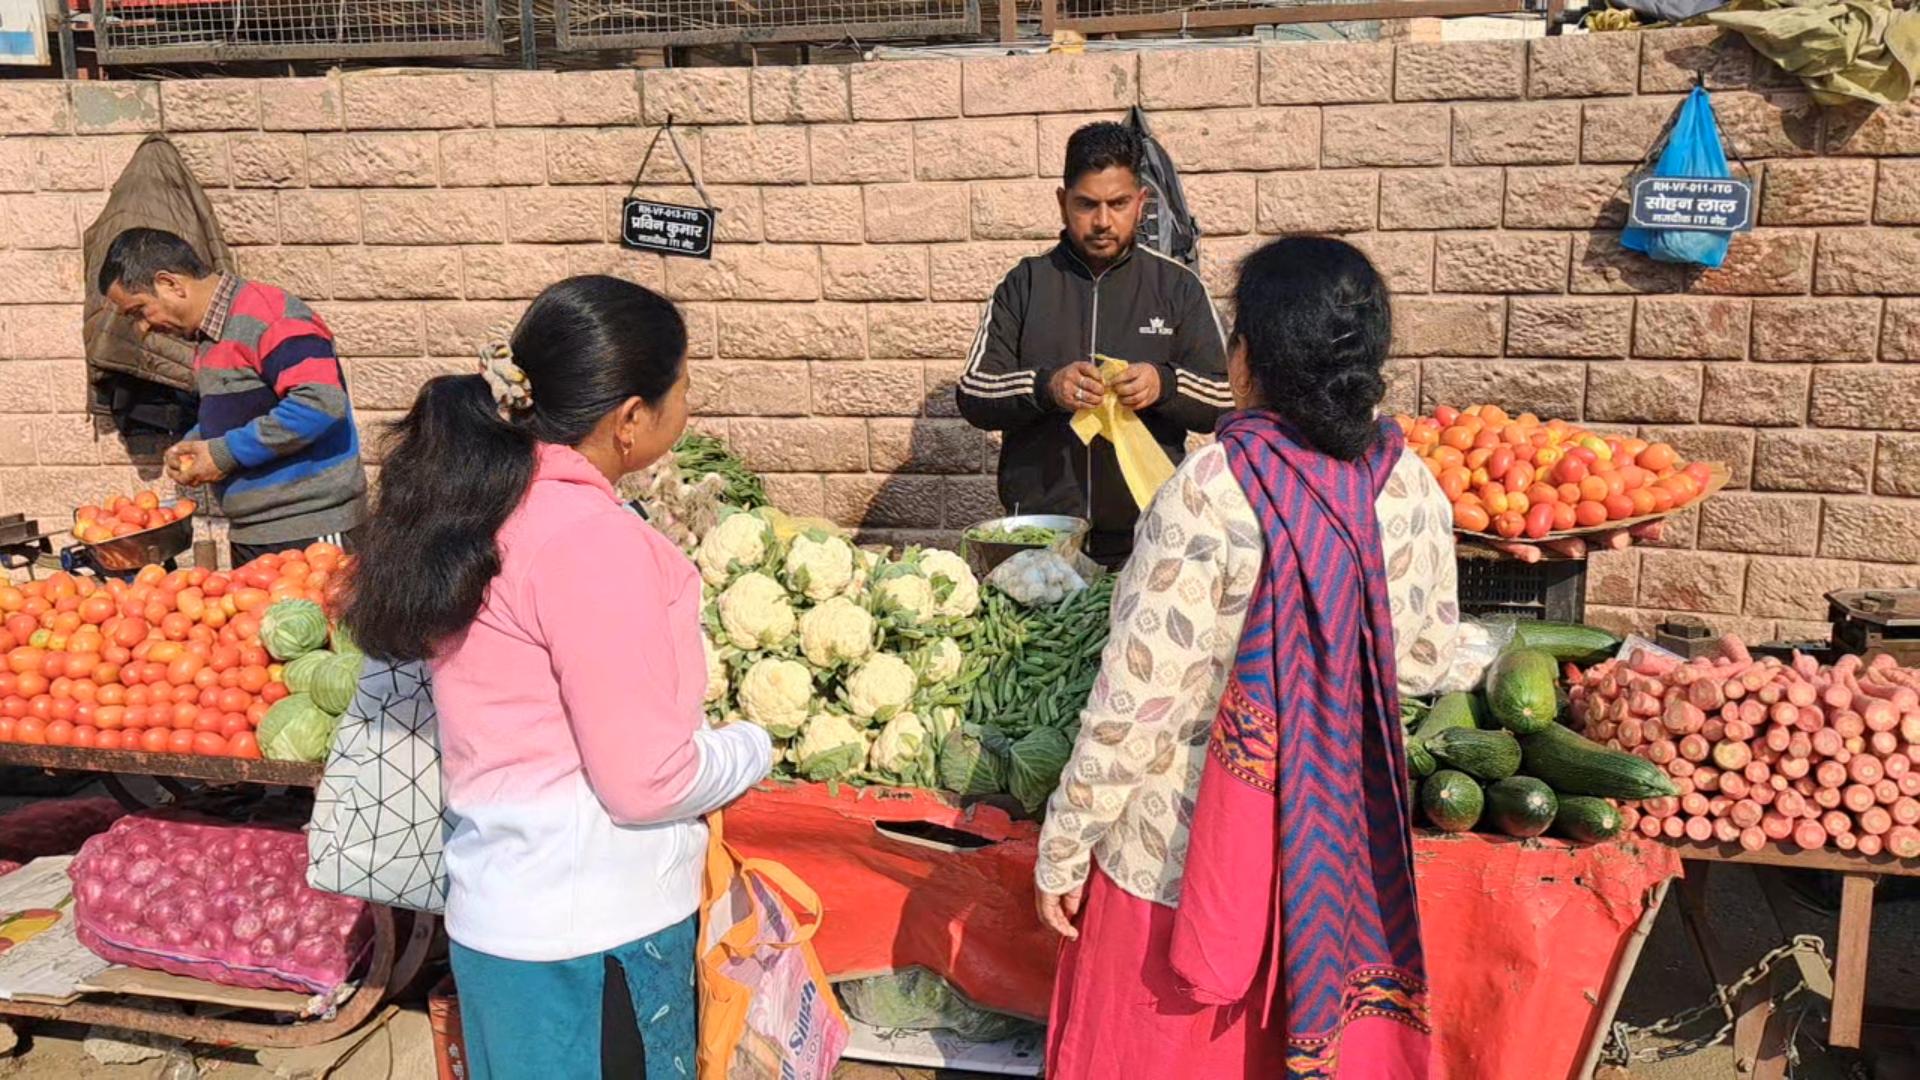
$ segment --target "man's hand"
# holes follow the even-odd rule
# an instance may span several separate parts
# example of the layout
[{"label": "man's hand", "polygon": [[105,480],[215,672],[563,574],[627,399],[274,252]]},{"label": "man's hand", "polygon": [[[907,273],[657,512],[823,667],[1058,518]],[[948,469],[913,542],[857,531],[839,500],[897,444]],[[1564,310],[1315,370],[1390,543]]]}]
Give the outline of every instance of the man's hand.
[{"label": "man's hand", "polygon": [[1113,388],[1121,405],[1136,412],[1156,404],[1160,399],[1162,382],[1159,369],[1152,364],[1142,363],[1131,363],[1115,382]]},{"label": "man's hand", "polygon": [[1656,542],[1662,537],[1664,521],[1653,521],[1636,526],[1588,536],[1538,542],[1497,541],[1490,544],[1492,548],[1526,563],[1537,563],[1549,554],[1566,558],[1584,558],[1592,550],[1623,550],[1636,541]]},{"label": "man's hand", "polygon": [[1103,398],[1107,389],[1096,366],[1086,360],[1060,368],[1050,380],[1049,391],[1056,403],[1065,411],[1075,412],[1096,407]]},{"label": "man's hand", "polygon": [[1036,904],[1039,917],[1043,924],[1067,940],[1078,940],[1079,933],[1073,922],[1079,917],[1085,886],[1079,886],[1062,895],[1049,894],[1043,891],[1036,891]]},{"label": "man's hand", "polygon": [[177,444],[168,450],[165,456],[167,476],[177,484],[184,486],[195,486],[217,482],[224,474],[215,461],[206,441],[185,441]]}]

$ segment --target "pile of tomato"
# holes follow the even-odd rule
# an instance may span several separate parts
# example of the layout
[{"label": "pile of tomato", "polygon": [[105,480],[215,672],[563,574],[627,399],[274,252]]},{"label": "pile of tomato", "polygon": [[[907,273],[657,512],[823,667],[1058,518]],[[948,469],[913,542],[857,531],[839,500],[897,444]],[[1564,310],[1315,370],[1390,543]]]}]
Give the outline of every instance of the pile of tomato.
[{"label": "pile of tomato", "polygon": [[1441,406],[1430,416],[1396,418],[1411,448],[1421,457],[1453,505],[1454,523],[1459,531],[1510,539],[1542,539],[1556,534],[1664,514],[1690,505],[1706,494],[1715,472],[1707,463],[1685,462],[1669,444],[1615,435],[1601,436],[1561,419],[1543,421],[1530,412],[1511,417],[1496,405],[1477,405],[1463,410]]},{"label": "pile of tomato", "polygon": [[228,574],[200,568],[172,571],[147,565],[130,582],[57,573],[23,585],[0,585],[0,742],[121,750],[260,758],[254,730],[271,705],[288,695],[280,669],[259,642],[260,616],[275,601],[296,596],[324,604],[332,599],[346,558],[337,546],[316,543],[301,551],[263,556]]},{"label": "pile of tomato", "polygon": [[147,490],[130,497],[115,495],[102,506],[86,505],[77,509],[72,533],[84,543],[100,543],[167,525],[190,517],[198,507],[191,499],[180,499],[169,505],[163,505],[157,492]]}]

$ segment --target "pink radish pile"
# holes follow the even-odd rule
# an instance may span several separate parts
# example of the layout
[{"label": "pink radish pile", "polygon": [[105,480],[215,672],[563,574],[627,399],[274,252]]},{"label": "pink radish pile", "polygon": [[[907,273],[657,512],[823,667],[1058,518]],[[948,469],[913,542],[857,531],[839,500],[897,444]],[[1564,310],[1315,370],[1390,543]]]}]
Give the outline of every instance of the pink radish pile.
[{"label": "pink radish pile", "polygon": [[1681,662],[1643,650],[1570,674],[1572,714],[1589,739],[1645,758],[1667,770],[1680,794],[1622,806],[1623,823],[1648,837],[1739,844],[1750,852],[1777,841],[1812,851],[1830,846],[1871,856],[1886,852],[1903,859],[1920,858],[1920,670],[1903,668],[1883,654],[1868,664],[1851,655],[1827,666],[1797,652],[1790,665],[1770,656],[1755,660],[1737,636],[1722,639],[1718,656]]}]

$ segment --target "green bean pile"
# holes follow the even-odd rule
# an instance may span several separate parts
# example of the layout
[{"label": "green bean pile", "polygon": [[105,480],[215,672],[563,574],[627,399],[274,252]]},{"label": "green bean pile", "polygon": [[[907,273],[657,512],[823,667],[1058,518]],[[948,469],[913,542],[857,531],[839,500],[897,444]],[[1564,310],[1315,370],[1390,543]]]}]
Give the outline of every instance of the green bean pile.
[{"label": "green bean pile", "polygon": [[1027,609],[995,590],[988,593],[973,640],[972,651],[985,663],[967,703],[966,718],[970,723],[991,725],[1016,739],[1037,727],[1059,728],[1072,738],[1098,672],[1101,653],[1110,634],[1110,608],[1115,577],[1108,574],[1054,607]]},{"label": "green bean pile", "polygon": [[722,498],[727,505],[750,510],[769,505],[770,501],[760,477],[754,473],[717,438],[689,431],[674,445],[673,454],[675,464],[692,481],[709,474],[721,474],[727,485]]},{"label": "green bean pile", "polygon": [[1028,525],[1010,529],[997,527],[993,528],[982,527],[969,530],[966,534],[966,539],[980,543],[1005,544],[1035,547],[1049,547],[1058,540],[1059,534],[1054,530],[1040,526]]}]

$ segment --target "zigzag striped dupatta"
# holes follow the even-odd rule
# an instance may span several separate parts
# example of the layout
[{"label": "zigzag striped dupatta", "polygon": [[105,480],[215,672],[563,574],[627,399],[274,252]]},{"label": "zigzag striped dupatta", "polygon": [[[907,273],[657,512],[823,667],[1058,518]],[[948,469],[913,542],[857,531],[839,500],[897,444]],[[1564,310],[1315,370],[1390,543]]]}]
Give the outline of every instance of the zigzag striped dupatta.
[{"label": "zigzag striped dupatta", "polygon": [[1363,459],[1345,463],[1318,452],[1273,412],[1243,411],[1222,418],[1217,435],[1264,532],[1266,557],[1248,609],[1236,665],[1214,726],[1194,814],[1171,950],[1172,965],[1199,1003],[1257,1008],[1250,1018],[1285,1031],[1289,1077],[1388,1080],[1426,1076],[1427,1041],[1424,968],[1415,902],[1406,766],[1399,717],[1393,631],[1375,501],[1403,448],[1403,437],[1390,420]]}]

